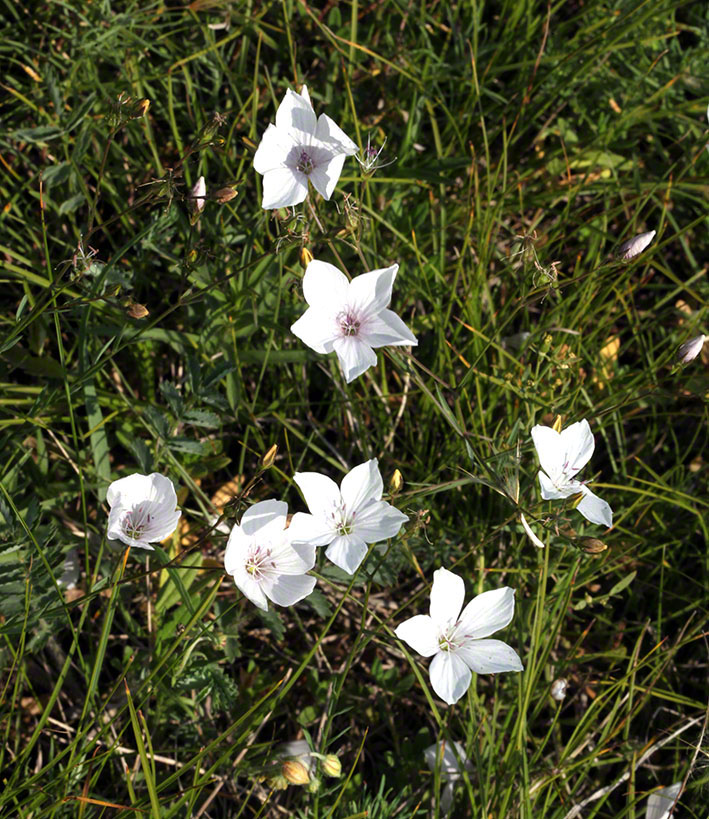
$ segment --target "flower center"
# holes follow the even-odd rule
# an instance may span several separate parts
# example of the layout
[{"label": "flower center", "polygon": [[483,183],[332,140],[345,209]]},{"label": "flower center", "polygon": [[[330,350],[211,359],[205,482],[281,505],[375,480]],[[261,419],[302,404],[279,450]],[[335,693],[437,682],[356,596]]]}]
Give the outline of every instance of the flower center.
[{"label": "flower center", "polygon": [[351,308],[347,308],[337,315],[336,320],[343,336],[356,336],[359,332],[361,323],[355,312]]},{"label": "flower center", "polygon": [[272,558],[272,548],[263,546],[252,546],[249,551],[245,565],[246,570],[256,581],[260,581],[268,572],[277,568],[275,562]]},{"label": "flower center", "polygon": [[449,625],[443,632],[439,633],[438,644],[441,651],[455,652],[465,645],[469,638],[465,633],[457,633],[460,622],[458,621]]},{"label": "flower center", "polygon": [[353,512],[348,515],[344,502],[340,501],[338,504],[335,501],[333,510],[330,514],[332,521],[333,528],[338,536],[344,536],[352,534],[354,527],[354,520],[356,513]]},{"label": "flower center", "polygon": [[308,175],[313,171],[314,165],[312,158],[305,150],[301,150],[296,165],[296,170],[307,175]]},{"label": "flower center", "polygon": [[153,517],[149,511],[149,507],[143,506],[139,506],[134,508],[129,512],[127,512],[122,522],[122,527],[126,536],[134,540],[139,540],[150,526]]}]

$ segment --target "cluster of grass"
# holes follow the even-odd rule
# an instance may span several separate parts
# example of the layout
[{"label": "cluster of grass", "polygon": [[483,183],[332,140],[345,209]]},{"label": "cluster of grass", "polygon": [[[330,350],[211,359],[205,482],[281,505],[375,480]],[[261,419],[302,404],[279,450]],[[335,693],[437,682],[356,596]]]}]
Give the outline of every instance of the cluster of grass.
[{"label": "cluster of grass", "polygon": [[[707,607],[709,603],[706,359],[678,369],[675,348],[706,326],[708,155],[705,149],[709,35],[706,4],[681,0],[595,0],[432,3],[195,0],[190,5],[136,0],[21,4],[3,0],[0,150],[2,321],[0,352],[0,815],[15,817],[404,817],[440,815],[441,776],[426,770],[422,750],[438,739],[458,740],[473,764],[456,785],[453,817],[639,817],[651,789],[683,779],[680,816],[706,818]],[[226,537],[211,526],[218,508],[231,525],[253,501],[274,497],[304,509],[292,476],[297,469],[341,474],[376,456],[386,480],[399,468],[405,486],[392,500],[411,520],[385,554],[374,553],[354,579],[319,562],[317,593],[300,605],[262,614],[239,594],[220,561]],[[391,632],[405,618],[426,611],[432,572],[441,565],[465,576],[468,595],[505,584],[516,588],[516,617],[502,637],[521,654],[525,672],[475,678],[466,698],[450,709],[431,696],[425,660],[405,654]],[[301,251],[357,273],[399,262],[393,306],[420,340],[412,355],[380,350],[378,367],[346,386],[334,358],[315,355],[288,332],[303,311]],[[286,88],[306,82],[317,112],[325,110],[360,146],[370,137],[394,162],[367,179],[350,159],[331,203],[312,198],[294,214],[264,212],[251,155]],[[560,414],[566,424],[588,417],[596,438],[595,487],[614,509],[614,528],[606,534],[565,504],[540,501],[530,429]],[[118,476],[156,470],[178,485],[183,523],[163,552],[129,554],[105,540],[107,485]],[[323,779],[319,790],[270,788],[279,743],[300,737],[341,759],[342,779]],[[620,241],[651,228],[658,234],[646,253],[622,265],[612,256]],[[77,549],[81,570],[75,590],[57,585],[68,550]],[[188,192],[204,174],[210,198],[194,225]],[[548,544],[538,551],[519,525],[521,509]],[[569,681],[564,701],[550,698],[551,683]],[[588,536],[603,539],[607,550],[589,555]],[[276,443],[276,463],[264,470],[261,458]]]}]

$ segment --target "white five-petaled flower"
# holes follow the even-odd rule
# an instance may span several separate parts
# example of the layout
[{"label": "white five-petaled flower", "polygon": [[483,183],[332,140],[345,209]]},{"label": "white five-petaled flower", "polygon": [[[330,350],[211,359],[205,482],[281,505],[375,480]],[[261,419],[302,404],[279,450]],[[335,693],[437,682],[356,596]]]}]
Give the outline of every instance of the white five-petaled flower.
[{"label": "white five-petaled flower", "polygon": [[640,254],[652,241],[656,233],[655,229],[635,236],[625,242],[619,247],[618,252],[619,257],[625,260],[629,260]]},{"label": "white five-petaled flower", "polygon": [[508,587],[485,592],[477,596],[462,610],[465,593],[464,582],[460,576],[442,568],[435,571],[430,600],[430,614],[414,616],[397,627],[395,635],[424,657],[434,656],[429,669],[431,685],[438,696],[451,706],[467,692],[473,673],[495,673],[524,670],[518,654],[503,641],[485,638],[508,625],[514,615],[514,590]]},{"label": "white five-petaled flower", "polygon": [[668,819],[671,809],[676,803],[682,787],[681,781],[660,789],[649,796],[646,809],[645,819]]},{"label": "white five-petaled flower", "polygon": [[315,547],[308,544],[292,545],[286,523],[288,510],[286,502],[265,500],[252,505],[242,516],[240,524],[234,526],[229,536],[224,557],[225,571],[233,577],[236,585],[249,600],[264,611],[268,609],[268,599],[279,606],[289,606],[305,598],[313,591],[317,579],[305,574],[315,565]]},{"label": "white five-petaled flower", "polygon": [[598,497],[582,482],[575,480],[574,476],[587,464],[593,454],[595,443],[588,421],[584,419],[567,427],[559,433],[551,427],[536,425],[531,432],[532,437],[542,469],[538,474],[542,492],[542,496],[545,500],[566,498],[579,494],[584,495],[575,508],[590,522],[611,527],[613,515],[610,505]]},{"label": "white five-petaled flower", "polygon": [[357,153],[357,145],[324,113],[317,119],[305,85],[300,94],[288,89],[276,113],[276,124],[269,124],[264,134],[254,157],[254,169],[263,176],[263,209],[273,209],[295,205],[304,201],[307,195],[309,181],[326,200],[330,199],[341,173],[345,157]]},{"label": "white five-petaled flower", "polygon": [[307,266],[303,281],[304,296],[309,306],[305,313],[291,327],[291,331],[307,345],[318,353],[327,354],[334,351],[337,355],[347,382],[351,381],[378,362],[373,348],[389,345],[402,346],[417,345],[417,340],[396,313],[387,308],[391,300],[393,283],[398,271],[398,264],[359,275],[349,281],[343,273],[329,263],[313,260]]},{"label": "white five-petaled flower", "polygon": [[110,508],[107,530],[107,537],[111,540],[119,540],[129,546],[153,550],[150,543],[162,541],[174,532],[182,512],[177,509],[177,497],[172,481],[167,477],[157,473],[146,475],[136,473],[115,481],[108,487],[106,499]]},{"label": "white five-petaled flower", "polygon": [[353,468],[342,480],[340,487],[327,476],[312,472],[295,474],[294,480],[302,492],[311,513],[296,513],[291,522],[290,531],[293,544],[308,543],[314,546],[328,546],[326,557],[349,574],[354,574],[368,552],[367,544],[376,543],[395,536],[408,517],[382,499],[383,481],[375,458]]},{"label": "white five-petaled flower", "polygon": [[440,780],[447,783],[441,795],[440,806],[442,813],[448,813],[452,805],[454,784],[461,776],[461,763],[466,770],[471,770],[472,766],[467,757],[462,746],[456,741],[451,742],[441,741],[430,746],[424,750],[425,761],[430,770],[434,773],[438,768]]}]

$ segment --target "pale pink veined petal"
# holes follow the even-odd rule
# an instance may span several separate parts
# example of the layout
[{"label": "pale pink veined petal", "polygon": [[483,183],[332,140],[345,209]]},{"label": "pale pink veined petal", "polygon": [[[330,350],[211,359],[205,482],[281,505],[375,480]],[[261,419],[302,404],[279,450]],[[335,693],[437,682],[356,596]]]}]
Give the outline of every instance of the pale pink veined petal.
[{"label": "pale pink veined petal", "polygon": [[309,307],[303,315],[291,325],[290,331],[306,345],[318,353],[325,354],[333,352],[335,341],[338,337],[334,321],[316,308]]},{"label": "pale pink veined petal", "polygon": [[286,539],[288,533],[284,533],[282,542],[271,542],[271,559],[275,567],[275,571],[280,575],[299,575],[311,570],[314,566],[316,557],[315,552],[315,547],[311,544],[297,551]]},{"label": "pale pink veined petal", "polygon": [[576,507],[579,512],[589,521],[593,523],[606,526],[610,528],[613,524],[613,514],[610,505],[596,495],[589,489],[585,486],[582,486],[583,498]]},{"label": "pale pink veined petal", "polygon": [[324,163],[320,163],[312,169],[309,175],[309,180],[320,195],[326,200],[330,199],[340,177],[344,163],[345,157],[344,153],[333,156]]},{"label": "pale pink veined petal", "polygon": [[408,522],[408,517],[385,501],[371,502],[358,511],[353,524],[353,531],[367,543],[376,543],[396,536],[404,523]]},{"label": "pale pink veined petal", "polygon": [[334,121],[325,114],[321,114],[318,119],[315,134],[316,138],[322,142],[327,143],[330,148],[334,151],[348,155],[352,155],[356,154],[358,150],[357,146],[339,127]]},{"label": "pale pink veined petal", "polygon": [[288,529],[288,535],[292,544],[309,543],[316,547],[328,545],[335,536],[334,526],[329,524],[327,519],[321,516],[298,512],[294,514]]},{"label": "pale pink veined petal", "polygon": [[584,419],[563,429],[560,435],[561,443],[565,453],[565,460],[568,465],[566,469],[566,474],[571,477],[581,470],[589,462],[595,447],[595,442],[588,421]]},{"label": "pale pink veined petal", "polygon": [[432,660],[429,671],[431,685],[436,694],[445,702],[450,705],[458,701],[466,692],[470,684],[472,677],[470,669],[455,653],[448,651],[440,651]]},{"label": "pale pink veined petal", "polygon": [[256,503],[244,512],[240,522],[241,528],[245,535],[251,537],[257,534],[264,536],[267,532],[269,536],[278,535],[285,527],[288,511],[287,503],[270,499]]},{"label": "pale pink veined petal", "polygon": [[426,615],[417,615],[402,623],[396,628],[395,633],[398,638],[407,644],[419,654],[426,657],[431,656],[439,650],[438,639],[438,631],[432,619]]},{"label": "pale pink veined petal", "polygon": [[374,316],[382,312],[391,302],[393,284],[399,268],[399,264],[394,264],[386,268],[378,269],[356,276],[350,283],[347,298],[349,304],[356,308],[358,313],[366,317]]},{"label": "pale pink veined petal", "polygon": [[477,639],[486,637],[507,626],[513,618],[515,601],[513,588],[503,587],[481,593],[471,600],[463,610],[460,616],[460,628],[467,636]]},{"label": "pale pink veined petal", "polygon": [[682,788],[682,782],[680,781],[666,787],[662,788],[649,796],[647,802],[645,819],[668,819],[671,809],[675,804]]},{"label": "pale pink veined petal", "polygon": [[372,366],[376,366],[377,360],[376,355],[370,346],[355,336],[335,338],[332,346],[338,357],[345,379],[348,384]]},{"label": "pale pink veined petal", "polygon": [[260,583],[255,580],[244,568],[243,564],[234,571],[233,576],[236,585],[244,595],[248,599],[259,608],[265,611],[268,609],[268,602]]},{"label": "pale pink veined petal", "polygon": [[434,576],[430,598],[430,616],[440,629],[457,620],[463,605],[465,590],[464,581],[460,576],[443,568],[434,571]]},{"label": "pale pink veined petal", "polygon": [[324,314],[336,314],[347,298],[349,282],[346,276],[336,267],[329,263],[313,259],[307,266],[303,280],[303,294],[305,299],[310,306],[316,308]]},{"label": "pale pink veined petal", "polygon": [[342,498],[348,513],[355,512],[373,500],[380,501],[383,491],[383,481],[378,466],[378,460],[374,458],[355,467],[346,474],[342,480],[340,489]]},{"label": "pale pink veined petal", "polygon": [[299,575],[295,576],[281,576],[271,583],[267,590],[268,595],[275,604],[282,606],[288,606],[292,605],[308,596],[313,590],[316,584],[316,578],[308,575]]},{"label": "pale pink veined petal", "polygon": [[266,172],[263,176],[263,189],[262,208],[269,210],[297,205],[304,201],[307,195],[307,178],[303,173],[286,168],[275,168]]},{"label": "pale pink veined petal", "polygon": [[459,648],[456,653],[467,666],[478,674],[486,673],[499,673],[511,671],[523,671],[523,666],[517,653],[508,645],[502,641],[493,639],[483,639],[472,641]]},{"label": "pale pink veined petal", "polygon": [[373,347],[390,346],[416,346],[418,343],[416,338],[398,315],[389,309],[385,309],[377,315],[368,319],[361,334],[364,340]]},{"label": "pale pink veined petal", "polygon": [[337,566],[347,573],[352,574],[355,572],[366,556],[368,549],[363,540],[355,535],[343,535],[335,538],[326,551],[326,557]]}]

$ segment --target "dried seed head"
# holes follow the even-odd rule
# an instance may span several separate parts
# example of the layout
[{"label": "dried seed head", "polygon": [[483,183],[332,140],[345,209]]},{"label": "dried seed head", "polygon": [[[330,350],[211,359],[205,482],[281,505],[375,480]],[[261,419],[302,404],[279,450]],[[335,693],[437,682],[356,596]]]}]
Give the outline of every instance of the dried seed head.
[{"label": "dried seed head", "polygon": [[585,537],[580,539],[580,544],[583,551],[589,554],[599,554],[607,550],[608,548],[607,544],[597,538],[589,537]]},{"label": "dried seed head", "polygon": [[227,186],[217,190],[214,194],[214,199],[220,204],[225,204],[235,198],[238,192],[236,186]]},{"label": "dried seed head", "polygon": [[697,357],[700,353],[706,339],[706,336],[702,334],[686,342],[679,347],[677,355],[680,362],[685,364],[688,363]]},{"label": "dried seed head", "polygon": [[150,314],[148,310],[144,305],[137,303],[132,303],[127,307],[126,311],[129,316],[134,319],[141,319],[146,317]]}]

